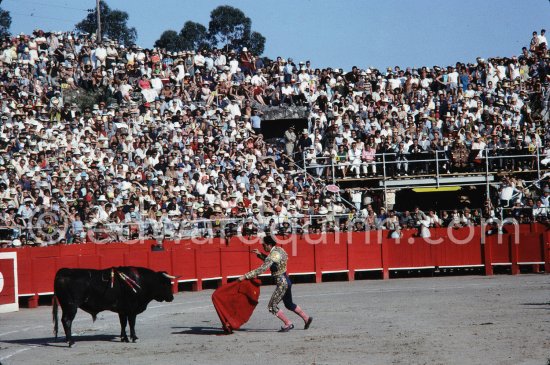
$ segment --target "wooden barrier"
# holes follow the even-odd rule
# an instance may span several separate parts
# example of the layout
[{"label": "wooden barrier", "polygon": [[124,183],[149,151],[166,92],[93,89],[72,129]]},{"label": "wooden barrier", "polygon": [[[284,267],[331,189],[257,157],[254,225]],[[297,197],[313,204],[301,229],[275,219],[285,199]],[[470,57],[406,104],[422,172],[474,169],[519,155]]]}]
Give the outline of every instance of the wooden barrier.
[{"label": "wooden barrier", "polygon": [[546,273],[550,273],[550,231],[546,231],[543,236],[544,238],[543,247],[544,255],[545,267],[545,271]]},{"label": "wooden barrier", "polygon": [[17,252],[0,252],[0,313],[14,312],[19,310],[19,301],[17,267]]},{"label": "wooden barrier", "polygon": [[[344,232],[314,234],[301,236],[279,237],[279,242],[289,255],[288,271],[290,275],[312,275],[316,282],[321,282],[325,274],[346,273],[348,280],[354,280],[356,272],[378,271],[384,279],[389,278],[390,271],[408,269],[422,269],[468,267],[485,267],[485,275],[492,275],[494,265],[506,265],[511,267],[512,274],[518,274],[521,265],[530,265],[536,273],[543,264],[545,272],[550,272],[550,232],[541,224],[521,225],[517,236],[512,232],[499,235],[485,235],[479,227],[456,229],[437,228],[431,230],[431,237],[427,239],[415,237],[415,230],[405,230],[401,239],[388,238],[388,231]],[[17,251],[19,297],[27,298],[31,307],[37,305],[39,295],[52,295],[54,276],[58,269],[64,267],[97,269],[123,265],[148,267],[154,270],[167,272],[179,277],[174,283],[174,292],[178,291],[178,283],[192,283],[193,290],[201,290],[205,281],[214,281],[215,285],[219,285],[239,276],[262,264],[251,251],[256,248],[261,250],[260,240],[234,237],[229,240],[215,238],[201,243],[188,240],[165,242],[161,250],[152,250],[153,241],[127,243],[66,245],[34,248],[2,249],[1,252]]]},{"label": "wooden barrier", "polygon": [[383,262],[382,243],[376,240],[376,232],[347,232],[339,234],[340,240],[345,242],[347,247],[347,254],[348,268],[349,272],[348,277],[352,281],[355,277],[355,273],[360,272],[377,271],[388,272],[383,270],[384,266]]}]

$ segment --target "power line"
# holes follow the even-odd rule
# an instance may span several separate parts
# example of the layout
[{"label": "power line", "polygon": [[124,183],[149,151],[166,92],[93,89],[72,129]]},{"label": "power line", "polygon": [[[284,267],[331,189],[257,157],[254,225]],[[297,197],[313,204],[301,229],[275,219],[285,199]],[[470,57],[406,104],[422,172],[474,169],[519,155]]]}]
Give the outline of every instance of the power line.
[{"label": "power line", "polygon": [[48,17],[44,16],[34,15],[34,13],[27,14],[14,12],[10,11],[10,14],[14,14],[16,15],[29,17],[36,18],[53,20],[62,21],[66,22],[77,23],[78,21],[60,18],[52,17]]},{"label": "power line", "polygon": [[54,7],[67,9],[83,11],[87,11],[87,9],[73,7],[61,5],[57,5],[55,4],[38,2],[34,1],[22,0],[5,0],[7,1],[11,1],[16,3],[25,2],[30,4],[41,5],[41,6]]}]

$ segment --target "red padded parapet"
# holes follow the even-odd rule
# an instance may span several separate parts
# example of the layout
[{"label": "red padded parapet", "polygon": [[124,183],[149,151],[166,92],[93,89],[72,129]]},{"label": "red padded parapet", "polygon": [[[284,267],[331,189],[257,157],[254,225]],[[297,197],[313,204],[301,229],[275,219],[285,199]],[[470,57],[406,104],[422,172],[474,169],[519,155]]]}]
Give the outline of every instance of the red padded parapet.
[{"label": "red padded parapet", "polygon": [[[404,268],[474,266],[485,265],[486,274],[491,275],[495,264],[511,265],[513,274],[519,273],[519,265],[532,264],[535,271],[543,261],[546,273],[550,271],[550,233],[542,224],[520,225],[518,232],[520,240],[516,242],[515,232],[499,235],[483,236],[480,227],[464,228],[456,230],[444,228],[432,229],[430,239],[415,237],[416,230],[404,230],[401,239],[388,238],[388,231],[346,232],[315,234],[304,236],[278,236],[277,240],[289,255],[288,274],[313,274],[317,282],[322,280],[322,273],[348,272],[348,279],[353,280],[356,271],[381,270],[384,278],[389,278],[389,268],[397,269]],[[165,241],[162,250],[150,250],[155,241],[146,241],[133,243],[61,245],[56,246],[0,250],[4,252],[17,251],[19,295],[31,296],[36,299],[38,294],[53,292],[53,280],[56,272],[60,267],[91,268],[95,269],[125,265],[147,267],[181,277],[180,281],[196,282],[195,289],[201,289],[203,279],[216,279],[220,283],[226,282],[228,277],[236,277],[262,264],[250,251],[255,248],[262,249],[258,239],[234,237],[229,240],[224,239]],[[177,283],[173,285],[177,291]]]}]

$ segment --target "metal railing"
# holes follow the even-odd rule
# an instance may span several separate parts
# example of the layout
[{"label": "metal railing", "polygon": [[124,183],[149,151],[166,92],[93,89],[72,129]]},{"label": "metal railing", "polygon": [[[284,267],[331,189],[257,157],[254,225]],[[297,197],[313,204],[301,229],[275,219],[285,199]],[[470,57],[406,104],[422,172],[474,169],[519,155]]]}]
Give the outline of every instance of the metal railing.
[{"label": "metal railing", "polygon": [[[232,237],[239,237],[252,243],[266,234],[288,237],[295,235],[302,236],[314,233],[378,231],[380,235],[391,235],[399,229],[418,230],[419,236],[421,230],[439,227],[453,229],[460,227],[512,223],[531,223],[538,222],[548,224],[548,216],[534,217],[528,213],[525,219],[518,219],[513,213],[514,208],[497,208],[499,217],[478,217],[479,219],[464,220],[461,212],[451,213],[451,221],[445,221],[440,213],[440,224],[431,225],[412,214],[408,216],[402,212],[395,212],[395,216],[376,216],[370,213],[309,214],[292,216],[250,216],[242,218],[232,218],[181,220],[147,220],[118,223],[104,223],[93,225],[87,224],[78,232],[73,231],[70,224],[59,228],[50,236],[52,232],[44,234],[41,226],[0,226],[0,231],[5,232],[11,230],[14,236],[0,237],[0,247],[16,247],[34,245],[93,243],[104,244],[118,242],[137,243],[154,240],[160,245],[166,240],[179,242],[183,240],[203,244],[214,238],[225,239],[226,245]],[[507,209],[510,214],[503,214]],[[264,222],[257,222],[258,217]],[[550,208],[545,211],[550,214]]]},{"label": "metal railing", "polygon": [[516,219],[520,223],[532,223],[536,222],[545,223],[549,221],[550,215],[550,207],[546,207],[528,206],[520,205],[522,206],[500,207],[497,208],[498,214],[501,220],[507,218],[512,218]]},{"label": "metal railing", "polygon": [[[375,155],[373,161],[363,161],[361,157],[349,162],[347,155],[344,162],[336,160],[335,156],[317,156],[311,159],[303,155],[304,169],[313,175],[335,183],[349,178],[348,172],[354,173],[356,178],[365,178],[376,179],[380,181],[380,188],[372,187],[371,190],[383,190],[386,198],[388,189],[388,179],[403,180],[402,188],[410,187],[405,178],[426,179],[415,182],[414,187],[439,187],[443,182],[448,185],[460,186],[485,185],[487,198],[490,196],[490,187],[498,184],[494,179],[494,175],[501,172],[531,172],[529,183],[544,178],[543,172],[549,171],[541,163],[541,152],[541,148],[537,147],[531,154],[515,154],[519,151],[514,148],[500,149],[466,150],[459,162],[452,160],[452,150],[444,151],[426,151],[415,154],[384,153]],[[477,176],[477,178],[460,178],[464,176]],[[393,189],[397,184],[391,184]],[[520,152],[526,152],[523,148]]]},{"label": "metal railing", "polygon": [[[375,154],[375,159],[372,161],[365,161],[361,159],[354,161],[347,160],[343,162],[337,161],[335,157],[329,156],[317,156],[314,158],[308,158],[303,155],[304,167],[310,174],[318,177],[323,175],[316,172],[320,169],[331,169],[333,173],[324,175],[326,176],[331,175],[333,180],[337,180],[335,170],[345,168],[356,168],[356,175],[366,175],[362,170],[365,167],[376,166],[376,174],[368,173],[375,176],[384,177],[388,177],[388,171],[397,171],[413,175],[439,175],[456,170],[455,162],[448,156],[451,152],[450,151],[439,151],[422,152],[415,155],[410,154],[400,155],[396,153],[387,153]],[[540,157],[540,148],[538,148],[531,154],[505,154],[516,149],[502,150],[498,150],[502,152],[495,155],[492,150],[487,149],[479,151],[482,157],[478,158],[470,151],[468,160],[461,163],[469,166],[473,165],[478,167],[478,172],[485,172],[486,168],[483,165],[484,160],[492,161],[489,167],[489,172],[496,172],[505,167],[506,164],[510,165],[521,164],[522,168],[527,164],[532,163],[532,170],[537,172],[539,176],[541,168]],[[493,162],[497,161],[500,168],[494,168],[498,165]],[[440,168],[445,164],[448,164],[445,169]],[[389,169],[395,165],[396,169]],[[354,176],[342,176],[342,178]],[[386,175],[383,174],[385,169]]]},{"label": "metal railing", "polygon": [[0,242],[9,243],[19,239],[27,244],[37,241],[46,244],[84,242],[88,241],[103,243],[150,239],[157,240],[171,239],[212,238],[230,238],[234,236],[245,236],[254,237],[266,232],[271,232],[279,235],[315,233],[343,230],[352,230],[355,224],[359,222],[366,226],[366,230],[373,229],[386,229],[384,224],[367,225],[368,217],[361,214],[339,213],[335,214],[302,214],[275,216],[253,215],[241,218],[197,219],[192,220],[180,219],[175,220],[164,217],[158,220],[150,219],[118,223],[110,222],[102,222],[95,224],[87,224],[76,230],[69,221],[64,224],[50,225],[54,230],[45,233],[45,226],[38,224],[34,225],[22,225],[0,226],[1,237]]},{"label": "metal railing", "polygon": [[[305,160],[302,160],[303,164],[303,167],[298,164],[291,158],[289,162],[291,166],[293,166],[307,177],[309,177],[314,180],[324,185],[326,185],[326,180],[324,180],[320,177],[310,173],[307,169],[306,166]],[[351,207],[355,206],[350,202],[342,197],[338,194],[341,201],[342,201],[346,204]]]}]

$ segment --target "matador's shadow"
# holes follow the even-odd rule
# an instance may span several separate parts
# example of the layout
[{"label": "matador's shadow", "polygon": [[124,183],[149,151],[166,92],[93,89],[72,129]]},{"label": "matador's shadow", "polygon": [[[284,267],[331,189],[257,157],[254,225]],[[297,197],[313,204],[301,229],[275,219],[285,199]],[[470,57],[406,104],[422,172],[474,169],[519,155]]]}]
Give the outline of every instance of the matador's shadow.
[{"label": "matador's shadow", "polygon": [[172,332],[172,334],[182,334],[205,335],[222,335],[226,334],[222,328],[218,327],[196,326],[191,326],[187,327],[172,327],[172,329],[181,329],[181,331]]},{"label": "matador's shadow", "polygon": [[[181,334],[204,335],[229,335],[222,328],[218,327],[196,326],[191,326],[189,327],[172,327],[172,329],[183,329],[180,331],[172,332],[172,334]],[[260,329],[250,328],[242,328],[233,332],[274,332],[275,330]]]},{"label": "matador's shadow", "polygon": [[522,303],[522,305],[526,306],[530,306],[532,307],[528,309],[539,309],[550,310],[550,302],[546,302],[548,303]]}]

